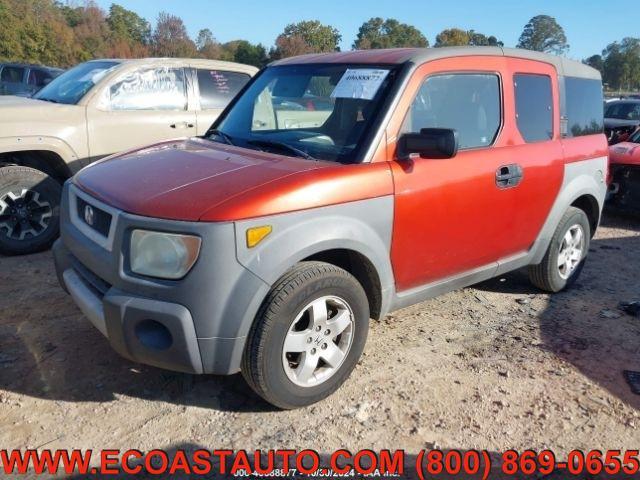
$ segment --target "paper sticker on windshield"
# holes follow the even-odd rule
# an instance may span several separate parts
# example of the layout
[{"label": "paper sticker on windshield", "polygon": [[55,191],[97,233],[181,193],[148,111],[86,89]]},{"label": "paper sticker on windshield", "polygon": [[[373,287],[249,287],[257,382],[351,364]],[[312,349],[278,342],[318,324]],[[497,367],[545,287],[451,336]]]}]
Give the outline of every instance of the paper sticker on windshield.
[{"label": "paper sticker on windshield", "polygon": [[390,70],[378,69],[347,69],[331,94],[331,98],[346,98],[370,100],[374,97],[388,74]]}]

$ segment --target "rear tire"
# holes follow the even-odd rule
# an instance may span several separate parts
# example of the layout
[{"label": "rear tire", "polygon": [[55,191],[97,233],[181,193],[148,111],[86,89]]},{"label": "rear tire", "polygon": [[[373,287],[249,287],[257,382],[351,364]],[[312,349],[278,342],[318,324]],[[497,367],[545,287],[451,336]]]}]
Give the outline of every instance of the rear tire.
[{"label": "rear tire", "polygon": [[541,264],[529,266],[529,277],[532,284],[544,291],[555,293],[571,286],[578,278],[584,266],[589,248],[591,234],[589,221],[584,211],[574,207],[569,207],[558,224]]},{"label": "rear tire", "polygon": [[32,253],[49,248],[59,233],[59,207],[62,189],[60,184],[55,180],[42,172],[28,167],[16,166],[8,166],[0,168],[0,254],[15,255]]},{"label": "rear tire", "polygon": [[363,288],[353,276],[341,268],[322,262],[302,262],[287,272],[275,285],[263,303],[248,337],[243,356],[242,367],[243,376],[255,392],[271,404],[283,409],[293,409],[313,404],[329,396],[343,384],[355,366],[365,346],[369,323],[369,305]]}]

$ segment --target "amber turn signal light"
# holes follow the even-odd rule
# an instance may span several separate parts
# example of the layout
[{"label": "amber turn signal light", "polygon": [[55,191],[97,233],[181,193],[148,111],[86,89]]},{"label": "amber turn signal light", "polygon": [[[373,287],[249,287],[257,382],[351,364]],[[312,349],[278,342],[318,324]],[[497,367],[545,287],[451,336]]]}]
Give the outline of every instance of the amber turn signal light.
[{"label": "amber turn signal light", "polygon": [[270,234],[272,230],[272,226],[268,225],[263,226],[254,227],[247,229],[246,234],[246,240],[248,248],[252,248],[259,244],[262,240]]}]

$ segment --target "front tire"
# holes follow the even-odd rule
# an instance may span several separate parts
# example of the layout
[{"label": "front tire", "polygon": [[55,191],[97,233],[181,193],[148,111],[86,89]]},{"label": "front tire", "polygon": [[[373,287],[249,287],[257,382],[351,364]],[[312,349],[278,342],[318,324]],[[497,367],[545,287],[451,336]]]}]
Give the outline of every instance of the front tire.
[{"label": "front tire", "polygon": [[0,253],[7,255],[16,255],[32,253],[49,248],[58,235],[59,231],[59,207],[62,189],[58,182],[42,172],[28,167],[14,166],[0,167]]},{"label": "front tire", "polygon": [[529,277],[533,285],[547,292],[556,293],[572,285],[578,278],[583,268],[589,248],[591,234],[589,221],[584,211],[574,207],[569,207],[561,219],[548,247],[547,251],[541,263],[529,267]]},{"label": "front tire", "polygon": [[301,262],[284,275],[276,284],[266,298],[251,329],[243,355],[242,372],[247,382],[253,390],[271,404],[284,409],[298,408],[315,403],[329,396],[343,384],[355,366],[365,346],[369,324],[369,307],[366,295],[361,285],[351,274],[336,266],[321,262]]}]

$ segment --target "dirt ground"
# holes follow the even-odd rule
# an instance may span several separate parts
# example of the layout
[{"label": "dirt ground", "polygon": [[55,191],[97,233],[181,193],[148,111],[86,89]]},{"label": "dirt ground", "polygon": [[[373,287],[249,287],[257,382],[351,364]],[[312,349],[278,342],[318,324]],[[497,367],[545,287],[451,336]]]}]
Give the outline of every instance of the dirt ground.
[{"label": "dirt ground", "polygon": [[552,449],[561,457],[573,449],[627,449],[640,447],[640,396],[633,394],[623,377],[623,370],[640,370],[640,320],[617,310],[619,301],[640,300],[640,220],[607,215],[591,246],[589,260],[574,289],[551,297],[532,288],[521,271],[399,311],[372,326],[365,354],[348,382],[328,400],[306,409],[288,412],[274,410],[251,392],[240,375],[226,377],[182,375],[132,363],[118,356],[57,285],[50,252],[24,257],[0,258],[0,448],[164,449],[229,448],[312,448],[325,454],[340,448],[404,449],[411,455],[424,448],[505,450]]}]

